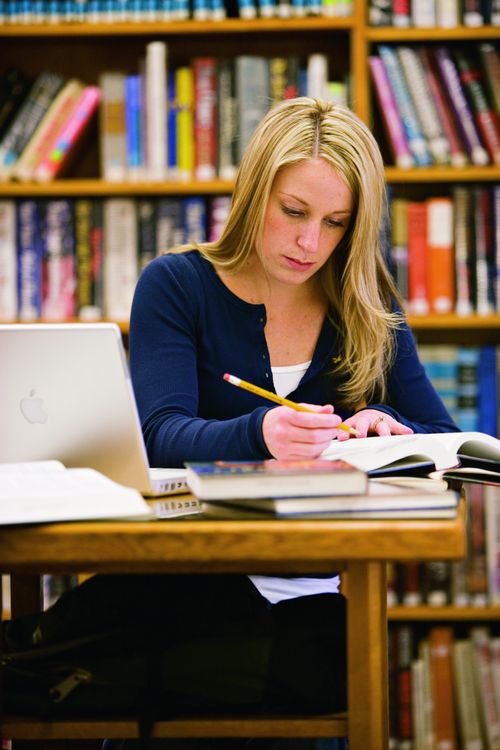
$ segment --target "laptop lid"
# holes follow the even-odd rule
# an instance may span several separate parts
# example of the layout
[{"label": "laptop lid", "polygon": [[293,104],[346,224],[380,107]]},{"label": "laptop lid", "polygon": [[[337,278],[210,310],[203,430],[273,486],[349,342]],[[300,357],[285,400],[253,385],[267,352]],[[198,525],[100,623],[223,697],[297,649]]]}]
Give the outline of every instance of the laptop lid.
[{"label": "laptop lid", "polygon": [[76,324],[0,324],[0,462],[14,462],[57,459],[69,467],[93,467],[119,483],[136,488],[144,494],[152,493],[147,457],[119,327],[114,323]]}]

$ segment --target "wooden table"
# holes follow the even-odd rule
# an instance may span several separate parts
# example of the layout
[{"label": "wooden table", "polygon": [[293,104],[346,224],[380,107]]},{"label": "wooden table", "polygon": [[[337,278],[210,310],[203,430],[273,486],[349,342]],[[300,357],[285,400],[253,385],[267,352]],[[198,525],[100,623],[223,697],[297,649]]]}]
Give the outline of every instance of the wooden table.
[{"label": "wooden table", "polygon": [[[385,563],[391,560],[416,560],[457,559],[465,555],[465,529],[464,504],[461,500],[458,517],[452,520],[359,521],[309,520],[215,520],[183,519],[157,522],[111,522],[56,524],[0,529],[0,572],[12,574],[12,614],[35,610],[38,603],[33,597],[33,576],[43,573],[98,572],[107,573],[183,572],[308,573],[346,571],[348,584],[348,715],[309,717],[213,718],[185,719],[158,723],[155,736],[287,736],[320,737],[349,735],[350,750],[388,750],[387,627]],[[4,719],[0,735],[14,739],[85,738],[136,736],[135,724],[125,721],[93,722],[69,721],[47,722]]]}]

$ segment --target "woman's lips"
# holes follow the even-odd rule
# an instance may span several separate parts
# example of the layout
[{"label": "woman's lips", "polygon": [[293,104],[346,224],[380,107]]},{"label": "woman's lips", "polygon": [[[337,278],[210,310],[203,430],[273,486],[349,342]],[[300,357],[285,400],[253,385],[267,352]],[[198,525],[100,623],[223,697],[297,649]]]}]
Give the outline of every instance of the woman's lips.
[{"label": "woman's lips", "polygon": [[314,263],[310,262],[302,262],[296,259],[284,255],[284,258],[289,267],[293,268],[295,270],[304,271],[308,271],[313,267]]}]

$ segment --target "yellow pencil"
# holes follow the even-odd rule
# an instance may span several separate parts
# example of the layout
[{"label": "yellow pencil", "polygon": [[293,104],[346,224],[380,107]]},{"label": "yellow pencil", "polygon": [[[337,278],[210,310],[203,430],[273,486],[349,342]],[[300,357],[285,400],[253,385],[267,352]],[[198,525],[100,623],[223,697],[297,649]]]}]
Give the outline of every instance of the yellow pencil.
[{"label": "yellow pencil", "polygon": [[[236,376],[225,373],[223,377],[228,382],[278,404],[288,406],[297,411],[313,413],[312,410],[293,401],[282,397],[272,392],[255,385]],[[358,431],[345,423],[341,423],[335,428],[346,431],[355,436],[359,435]]]}]

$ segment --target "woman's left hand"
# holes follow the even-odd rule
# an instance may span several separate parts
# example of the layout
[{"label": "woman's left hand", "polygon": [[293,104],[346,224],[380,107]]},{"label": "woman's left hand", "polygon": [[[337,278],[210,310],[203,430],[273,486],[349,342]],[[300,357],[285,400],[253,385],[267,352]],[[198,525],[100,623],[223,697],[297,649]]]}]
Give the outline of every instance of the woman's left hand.
[{"label": "woman's left hand", "polygon": [[[351,417],[345,420],[345,423],[356,429],[358,433],[359,438],[366,437],[369,433],[381,436],[396,435],[403,435],[412,434],[413,430],[399,422],[391,416],[375,409],[365,409],[358,412]],[[339,441],[350,439],[350,433],[341,430],[337,430],[337,437]]]}]

